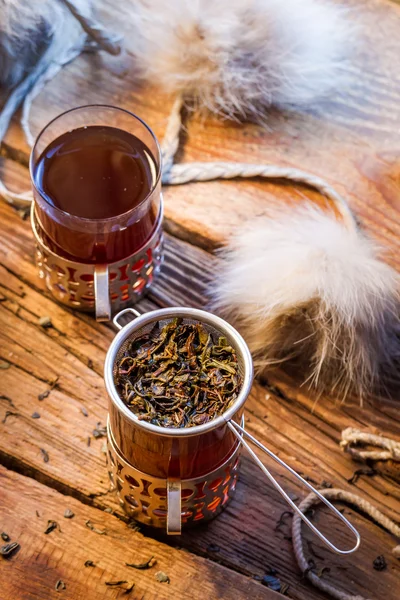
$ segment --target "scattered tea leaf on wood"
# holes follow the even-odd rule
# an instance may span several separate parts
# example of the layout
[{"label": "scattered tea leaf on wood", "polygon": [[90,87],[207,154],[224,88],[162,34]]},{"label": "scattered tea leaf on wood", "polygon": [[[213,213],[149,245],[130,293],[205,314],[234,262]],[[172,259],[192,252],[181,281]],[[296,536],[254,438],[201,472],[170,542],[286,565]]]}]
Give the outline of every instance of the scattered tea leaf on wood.
[{"label": "scattered tea leaf on wood", "polygon": [[81,409],[82,414],[86,417],[88,417],[89,414],[85,407],[82,406]]},{"label": "scattered tea leaf on wood", "polygon": [[53,520],[48,520],[47,526],[44,532],[45,534],[49,534],[57,528],[61,533],[61,530],[57,522]]},{"label": "scattered tea leaf on wood", "polygon": [[49,396],[50,392],[50,390],[46,390],[38,395],[38,400],[41,401],[45,399]]},{"label": "scattered tea leaf on wood", "polygon": [[40,451],[43,457],[43,461],[46,463],[48,463],[50,459],[48,452],[44,449],[41,448]]},{"label": "scattered tea leaf on wood", "polygon": [[114,581],[116,582],[108,581],[110,582],[105,582],[105,585],[111,587],[119,587],[123,585],[128,583],[129,582],[125,580],[121,580],[119,581]]},{"label": "scattered tea leaf on wood", "polygon": [[2,531],[1,536],[2,540],[6,542],[9,542],[10,540],[10,538],[7,533],[3,532]]},{"label": "scattered tea leaf on wood", "polygon": [[66,585],[64,581],[60,580],[59,580],[56,582],[55,589],[58,593],[59,592],[66,589]]},{"label": "scattered tea leaf on wood", "polygon": [[84,564],[85,567],[96,567],[96,565],[93,561],[89,560],[87,560]]},{"label": "scattered tea leaf on wood", "polygon": [[44,316],[39,319],[39,325],[43,328],[51,328],[53,325],[50,317],[48,316]]},{"label": "scattered tea leaf on wood", "polygon": [[41,415],[37,412],[33,412],[35,413],[32,413],[31,418],[35,419],[39,419]]},{"label": "scattered tea leaf on wood", "polygon": [[88,365],[87,363],[88,368],[93,369],[94,364],[93,363],[92,359],[88,359]]},{"label": "scattered tea leaf on wood", "polygon": [[97,528],[92,524],[90,520],[87,520],[85,523],[86,527],[87,527],[92,531],[100,535],[106,535],[106,530],[101,530]]},{"label": "scattered tea leaf on wood", "polygon": [[373,564],[373,568],[378,571],[382,571],[386,569],[387,567],[387,563],[385,557],[382,555],[381,555],[374,559]]},{"label": "scattered tea leaf on wood", "polygon": [[349,484],[355,484],[358,480],[361,475],[369,476],[373,476],[377,474],[377,471],[373,469],[369,468],[359,468],[361,469],[357,469],[353,474],[352,477],[347,480]]},{"label": "scattered tea leaf on wood", "polygon": [[71,509],[67,508],[64,513],[64,518],[71,519],[75,516],[75,515]]},{"label": "scattered tea leaf on wood", "polygon": [[145,562],[136,564],[132,563],[125,563],[127,567],[136,568],[134,569],[142,570],[146,570],[152,568],[157,563],[156,559],[152,556]]},{"label": "scattered tea leaf on wood", "polygon": [[238,396],[242,382],[238,367],[236,352],[222,336],[217,339],[204,328],[202,324],[185,324],[182,319],[176,318],[161,328],[157,322],[151,331],[129,342],[123,356],[116,362],[115,382],[118,392],[123,400],[138,418],[159,426],[176,428],[197,426],[206,423],[225,412],[234,402]]},{"label": "scattered tea leaf on wood", "polygon": [[9,416],[18,416],[18,413],[8,410],[6,410],[5,415],[2,421],[2,424],[5,424]]},{"label": "scattered tea leaf on wood", "polygon": [[159,571],[155,574],[155,578],[161,583],[170,583],[170,579],[168,575],[165,573],[161,571]]},{"label": "scattered tea leaf on wood", "polygon": [[91,443],[91,438],[89,435],[87,438],[87,447],[90,447]]},{"label": "scattered tea leaf on wood", "polygon": [[107,435],[107,427],[105,426],[101,426],[101,422],[99,422],[96,427],[93,431],[92,434],[95,439],[96,439],[108,436]]},{"label": "scattered tea leaf on wood", "polygon": [[20,544],[16,542],[12,542],[12,543],[7,544],[0,547],[0,555],[4,557],[5,558],[9,558],[20,548]]},{"label": "scattered tea leaf on wood", "polygon": [[281,588],[281,583],[279,578],[274,575],[273,575],[268,574],[263,576],[261,583],[270,589],[279,592]]},{"label": "scattered tea leaf on wood", "polygon": [[11,364],[9,362],[2,360],[0,360],[0,369],[5,370],[10,368]]}]

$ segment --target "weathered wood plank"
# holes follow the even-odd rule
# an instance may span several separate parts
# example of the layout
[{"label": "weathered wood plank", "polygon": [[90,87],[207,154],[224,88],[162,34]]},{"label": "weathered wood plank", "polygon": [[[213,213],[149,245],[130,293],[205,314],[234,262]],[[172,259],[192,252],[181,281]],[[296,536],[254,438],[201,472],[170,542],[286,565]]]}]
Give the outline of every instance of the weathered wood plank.
[{"label": "weathered wood plank", "polygon": [[[172,597],[182,599],[200,599],[207,598],[211,600],[245,598],[276,600],[283,597],[250,579],[208,560],[180,550],[174,549],[132,530],[114,516],[84,505],[34,481],[0,467],[0,529],[20,544],[20,551],[7,560],[0,558],[2,600],[23,600],[63,598],[73,600],[87,600],[99,598],[122,598],[163,600]],[[150,570],[138,570],[125,566],[125,562],[138,564],[146,561],[152,556],[158,561]],[[46,535],[45,530],[49,519],[56,521],[60,528]],[[169,575],[170,583],[159,583],[155,575],[159,570]],[[105,582],[128,581],[122,587],[108,587]],[[57,592],[54,587],[59,579],[65,583],[66,588]],[[76,515],[70,519],[63,518],[67,507]],[[99,531],[106,534],[101,535],[85,526],[88,521]],[[125,590],[132,583],[136,584],[129,596]],[[87,560],[92,560],[95,566],[84,567]]]},{"label": "weathered wood plank", "polygon": [[[118,509],[113,495],[107,493],[106,471],[102,451],[103,440],[95,440],[87,447],[87,438],[98,421],[106,422],[106,400],[101,377],[101,366],[107,346],[113,334],[111,329],[56,305],[48,295],[42,293],[29,251],[32,247],[29,226],[9,207],[0,204],[1,235],[6,252],[0,248],[0,290],[3,299],[0,305],[0,357],[12,365],[3,371],[0,383],[0,419],[9,410],[18,414],[9,416],[1,428],[0,453],[3,462],[71,495],[102,508]],[[339,433],[344,427],[370,423],[380,427],[384,432],[396,435],[396,422],[377,409],[335,406],[333,402],[323,399],[311,413],[312,400],[287,387],[283,398],[256,384],[247,404],[247,425],[250,431],[299,471],[321,486],[324,481],[355,491],[346,481],[357,467],[338,448]],[[245,457],[237,495],[227,511],[208,527],[184,535],[179,543],[199,553],[206,553],[209,543],[218,543],[221,549],[216,558],[225,564],[249,574],[260,574],[270,565],[275,567],[283,581],[290,584],[290,596],[304,600],[315,600],[322,596],[303,581],[295,566],[290,541],[283,538],[282,530],[274,531],[279,515],[287,508],[280,497],[267,485],[255,466]],[[151,294],[158,303],[200,305],[205,303],[205,281],[214,267],[216,259],[203,251],[170,238],[167,247],[167,258],[164,273]],[[334,558],[313,540],[318,553],[333,570],[325,576],[335,581],[346,567],[353,575],[341,583],[348,591],[371,595],[371,590],[383,590],[388,599],[394,600],[395,562],[387,575],[378,580],[371,562],[379,552],[389,555],[391,541],[389,536],[367,521],[352,514],[363,536],[363,547],[356,556],[346,560]],[[366,497],[394,518],[400,518],[400,505],[395,486],[379,475],[372,478],[361,477],[355,486]],[[297,497],[303,497],[304,491],[286,477],[282,470],[272,466],[272,471]],[[51,316],[55,327],[47,330],[41,329],[36,321],[44,314]],[[39,402],[38,397],[58,375],[57,385],[47,398]],[[351,543],[341,529],[336,534],[338,543]],[[39,448],[47,450],[51,460],[45,464]],[[336,524],[327,516],[327,526],[337,532]],[[40,419],[30,418],[34,410],[42,414]],[[82,406],[88,411],[88,418],[81,412]]]}]

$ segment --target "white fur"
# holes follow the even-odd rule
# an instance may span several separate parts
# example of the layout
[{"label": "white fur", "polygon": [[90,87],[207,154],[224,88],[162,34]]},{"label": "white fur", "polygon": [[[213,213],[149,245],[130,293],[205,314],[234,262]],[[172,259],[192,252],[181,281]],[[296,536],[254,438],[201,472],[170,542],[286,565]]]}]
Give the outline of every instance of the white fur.
[{"label": "white fur", "polygon": [[[0,87],[9,88],[20,82],[37,64],[47,49],[53,42],[56,36],[58,39],[58,46],[73,46],[82,36],[82,28],[66,7],[62,0],[0,0]],[[85,15],[90,16],[92,0],[75,0],[75,4]]]},{"label": "white fur", "polygon": [[142,0],[137,7],[132,35],[135,42],[137,64],[143,76],[170,91],[177,91],[196,98],[209,109],[231,116],[262,115],[270,104],[282,105],[307,103],[335,88],[341,80],[343,71],[341,61],[345,57],[350,37],[345,10],[325,0],[201,0]]},{"label": "white fur", "polygon": [[[318,385],[320,378],[326,374],[327,386],[338,386],[344,397],[351,388],[364,395],[369,385],[376,384],[383,373],[391,369],[399,356],[397,333],[399,329],[399,278],[396,272],[378,258],[378,247],[358,231],[349,231],[335,217],[312,206],[281,209],[267,218],[260,218],[235,236],[224,253],[223,267],[216,280],[214,293],[215,307],[239,324],[261,368],[290,356],[293,352],[301,354],[302,343],[307,345],[307,356],[311,358],[303,377]],[[288,315],[296,315],[294,333],[288,335],[290,320]]]}]

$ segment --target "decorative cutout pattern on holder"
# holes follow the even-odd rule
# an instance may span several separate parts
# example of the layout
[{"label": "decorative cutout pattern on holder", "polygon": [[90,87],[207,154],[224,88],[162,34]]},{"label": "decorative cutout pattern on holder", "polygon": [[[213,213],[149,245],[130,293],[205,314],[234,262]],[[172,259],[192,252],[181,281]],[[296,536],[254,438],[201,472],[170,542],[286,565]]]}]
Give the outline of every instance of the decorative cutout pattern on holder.
[{"label": "decorative cutout pattern on holder", "polygon": [[[165,529],[167,518],[167,480],[150,476],[136,469],[125,460],[116,447],[109,424],[108,425],[108,446],[107,459],[109,476],[111,483],[112,489],[116,489],[119,502],[129,516],[142,523],[156,527]],[[183,527],[200,522],[206,522],[217,516],[227,504],[234,494],[238,475],[240,443],[229,458],[219,467],[213,471],[199,478],[181,481],[181,518]]]},{"label": "decorative cutout pattern on holder", "polygon": [[[31,218],[36,247],[35,258],[40,278],[45,280],[47,288],[58,301],[71,307],[84,311],[94,311],[95,307],[94,292],[94,265],[73,261],[60,256],[48,248],[40,238],[38,225],[32,209]],[[138,301],[144,294],[160,270],[163,258],[163,244],[162,219],[159,219],[158,225],[149,241],[136,253],[118,262],[108,264],[111,306],[114,313]]]}]

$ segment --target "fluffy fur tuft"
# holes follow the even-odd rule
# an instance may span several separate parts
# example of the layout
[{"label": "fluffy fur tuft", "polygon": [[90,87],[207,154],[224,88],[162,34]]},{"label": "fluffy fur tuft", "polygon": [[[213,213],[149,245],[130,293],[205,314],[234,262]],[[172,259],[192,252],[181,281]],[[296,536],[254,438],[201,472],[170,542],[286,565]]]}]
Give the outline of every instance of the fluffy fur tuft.
[{"label": "fluffy fur tuft", "polygon": [[134,32],[137,64],[143,77],[162,85],[168,91],[179,92],[196,99],[200,105],[229,117],[260,117],[270,105],[297,105],[309,103],[338,86],[343,74],[343,60],[350,36],[344,9],[322,0],[188,0],[141,0],[134,16]]},{"label": "fluffy fur tuft", "polygon": [[400,355],[399,332],[399,277],[393,269],[379,260],[377,247],[359,231],[348,231],[334,216],[311,206],[300,208],[282,209],[268,218],[259,219],[233,238],[230,245],[224,252],[223,268],[215,281],[214,307],[237,326],[248,342],[259,372],[285,362],[301,374],[302,378],[319,392],[329,393],[344,399],[351,391],[362,398],[373,390],[386,384],[396,372]]}]

